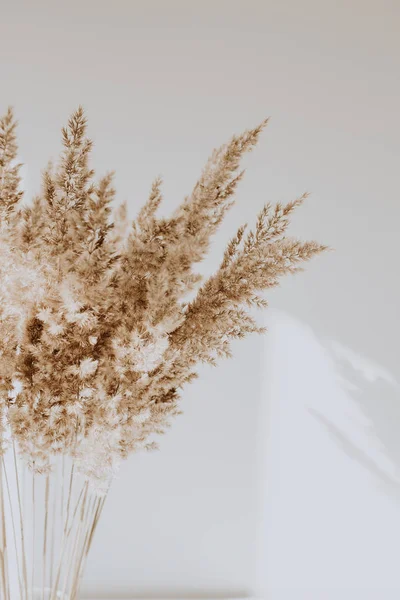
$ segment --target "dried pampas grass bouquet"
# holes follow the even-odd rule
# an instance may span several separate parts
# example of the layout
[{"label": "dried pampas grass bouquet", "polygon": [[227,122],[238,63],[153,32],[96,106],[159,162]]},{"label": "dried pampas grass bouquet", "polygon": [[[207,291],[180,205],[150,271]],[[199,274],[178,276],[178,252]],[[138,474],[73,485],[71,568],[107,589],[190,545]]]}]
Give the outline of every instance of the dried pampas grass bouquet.
[{"label": "dried pampas grass bouquet", "polygon": [[[110,174],[97,181],[89,164],[92,143],[86,136],[86,120],[81,107],[71,117],[62,132],[63,149],[58,165],[45,170],[41,193],[29,204],[23,205],[17,158],[16,125],[11,109],[0,121],[0,389],[2,468],[1,507],[4,513],[13,477],[21,496],[23,472],[27,471],[31,490],[45,481],[43,523],[40,544],[46,548],[41,586],[51,600],[60,588],[67,598],[76,598],[83,564],[110,482],[119,462],[138,449],[155,447],[154,434],[161,434],[179,412],[181,389],[195,378],[198,363],[216,364],[217,359],[229,356],[231,341],[262,330],[251,315],[252,307],[264,308],[268,304],[260,293],[278,285],[281,276],[298,271],[305,262],[325,249],[317,242],[303,242],[285,236],[291,213],[302,204],[305,195],[285,205],[265,206],[249,231],[243,225],[228,244],[217,271],[203,283],[194,266],[206,256],[211,239],[230,207],[243,173],[240,168],[241,157],[255,146],[267,122],[236,136],[213,152],[191,193],[168,219],[156,215],[162,199],[160,178],[154,181],[148,199],[133,222],[128,222],[125,204],[114,208],[115,192]],[[13,520],[22,524],[11,533],[19,560],[19,597],[28,599],[34,587],[29,574],[30,565],[37,578],[36,557],[27,558],[23,511]],[[53,502],[59,502],[64,520],[60,529],[61,560],[50,575],[50,540],[56,526],[50,524]],[[4,541],[8,527],[3,525],[3,547],[0,566],[5,598],[8,584]],[[57,484],[51,487],[56,466],[62,464],[63,496],[59,498]],[[13,451],[15,475],[7,477],[5,454]],[[71,529],[74,518],[83,522],[78,543]],[[72,566],[67,573],[67,558]]]}]

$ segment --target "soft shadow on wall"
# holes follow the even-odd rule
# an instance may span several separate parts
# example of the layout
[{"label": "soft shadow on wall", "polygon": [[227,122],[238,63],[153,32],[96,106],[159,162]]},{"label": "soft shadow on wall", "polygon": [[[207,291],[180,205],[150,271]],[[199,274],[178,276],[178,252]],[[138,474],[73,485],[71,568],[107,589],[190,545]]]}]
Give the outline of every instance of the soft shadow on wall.
[{"label": "soft shadow on wall", "polygon": [[281,312],[271,311],[269,315],[264,386],[269,408],[261,420],[269,419],[269,435],[262,452],[267,458],[263,506],[264,522],[259,535],[258,591],[272,600],[372,600],[398,598],[400,591],[398,552],[400,533],[400,439],[398,432],[400,413],[399,385],[390,372],[337,341],[319,339],[309,326]]},{"label": "soft shadow on wall", "polygon": [[[382,367],[336,342],[331,342],[328,347],[334,360],[337,378],[343,389],[347,391],[352,400],[353,418],[346,418],[342,423],[336,419],[315,408],[310,408],[310,413],[318,420],[348,457],[356,461],[374,476],[376,483],[400,502],[400,438],[399,434],[400,414],[400,400],[399,387],[393,375]],[[354,423],[359,424],[354,432]]]}]

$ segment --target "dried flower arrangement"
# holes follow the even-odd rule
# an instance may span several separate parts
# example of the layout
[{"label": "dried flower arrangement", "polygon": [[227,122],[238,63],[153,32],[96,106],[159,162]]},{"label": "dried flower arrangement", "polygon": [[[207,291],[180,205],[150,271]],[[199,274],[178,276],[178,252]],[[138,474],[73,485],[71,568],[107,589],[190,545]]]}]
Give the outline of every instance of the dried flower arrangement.
[{"label": "dried flower arrangement", "polygon": [[294,240],[284,236],[291,212],[303,202],[305,195],[285,206],[265,207],[259,215],[254,230],[246,234],[243,225],[229,244],[218,271],[200,287],[194,300],[185,304],[184,297],[199,285],[200,277],[192,268],[206,255],[210,240],[233,202],[233,196],[244,172],[238,172],[241,156],[254,147],[267,120],[214,151],[193,191],[170,218],[157,218],[156,213],[162,199],[160,178],[154,181],[149,198],[132,224],[128,225],[125,205],[117,210],[114,223],[109,219],[115,194],[110,174],[96,183],[88,162],[92,144],[86,137],[86,121],[82,108],[77,109],[62,132],[64,150],[58,167],[44,172],[42,193],[28,206],[19,207],[21,197],[14,118],[11,109],[0,122],[0,215],[1,237],[0,294],[1,408],[22,451],[35,469],[45,471],[50,453],[70,453],[89,476],[102,479],[130,452],[155,445],[147,440],[152,433],[161,433],[178,411],[179,389],[196,377],[196,364],[200,362],[215,364],[216,358],[230,356],[230,341],[261,330],[246,310],[247,306],[266,307],[266,302],[257,292],[276,286],[283,275],[298,271],[301,263],[325,249],[319,243]]},{"label": "dried flower arrangement", "polygon": [[[44,171],[42,192],[28,205],[23,205],[17,156],[16,125],[11,109],[0,121],[0,399],[3,429],[9,428],[13,441],[33,472],[48,474],[54,454],[72,457],[75,469],[97,483],[99,489],[106,489],[119,461],[140,448],[154,448],[153,434],[162,433],[179,411],[180,389],[196,377],[196,365],[202,362],[215,364],[217,359],[230,356],[230,341],[261,330],[248,309],[268,305],[259,292],[277,286],[281,276],[298,271],[303,263],[325,249],[317,242],[302,242],[285,236],[291,213],[305,200],[305,195],[286,205],[266,206],[258,216],[253,231],[241,226],[227,247],[218,270],[203,284],[194,267],[208,252],[210,240],[233,203],[234,194],[243,174],[239,169],[242,156],[254,147],[267,121],[214,150],[192,192],[168,219],[156,216],[162,199],[160,178],[154,181],[147,201],[132,224],[128,222],[126,206],[112,208],[115,197],[112,173],[96,182],[88,161],[93,143],[86,137],[86,119],[80,107],[62,131],[63,150],[59,164]],[[185,301],[189,292],[195,297]]]}]

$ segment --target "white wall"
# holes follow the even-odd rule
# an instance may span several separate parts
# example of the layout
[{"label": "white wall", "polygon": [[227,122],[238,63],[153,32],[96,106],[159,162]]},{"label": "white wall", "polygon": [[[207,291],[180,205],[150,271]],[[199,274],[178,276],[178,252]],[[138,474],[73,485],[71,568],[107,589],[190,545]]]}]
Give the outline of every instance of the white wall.
[{"label": "white wall", "polygon": [[367,600],[380,598],[397,599],[399,592],[398,552],[400,532],[399,481],[400,447],[398,439],[398,427],[400,412],[398,384],[387,370],[333,339],[320,336],[306,323],[279,311],[272,311],[268,350],[268,366],[265,373],[265,389],[270,402],[270,429],[266,447],[268,459],[268,478],[265,491],[265,520],[260,534],[259,585],[268,588],[270,600],[315,600],[324,599]]},{"label": "white wall", "polygon": [[395,0],[364,0],[202,1],[164,0],[106,2],[86,0],[58,3],[42,0],[32,3],[13,2],[0,7],[1,109],[13,103],[19,118],[26,187],[32,193],[39,187],[40,171],[59,148],[59,128],[79,102],[86,107],[95,144],[94,163],[101,173],[115,167],[120,198],[128,200],[132,216],[145,198],[153,177],[161,172],[165,179],[166,209],[175,206],[191,188],[211,148],[270,114],[272,121],[258,149],[246,159],[247,177],[204,270],[212,271],[227,239],[242,220],[251,220],[265,201],[288,200],[308,189],[313,192],[310,202],[295,218],[293,232],[305,238],[314,237],[336,248],[271,295],[270,338],[248,340],[237,347],[236,358],[216,370],[204,369],[203,378],[186,390],[183,415],[162,442],[161,453],[133,457],[123,468],[109,499],[87,571],[86,590],[104,595],[245,595],[270,593],[272,600],[327,599],[389,599],[399,594],[399,496],[396,478],[399,467],[397,388],[399,323],[398,237],[400,213],[398,196],[400,4]]}]

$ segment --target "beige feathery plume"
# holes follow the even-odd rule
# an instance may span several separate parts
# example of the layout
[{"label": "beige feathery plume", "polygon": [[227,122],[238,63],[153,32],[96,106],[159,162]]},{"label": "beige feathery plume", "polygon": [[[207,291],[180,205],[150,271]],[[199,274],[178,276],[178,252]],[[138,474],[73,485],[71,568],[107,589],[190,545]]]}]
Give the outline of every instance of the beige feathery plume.
[{"label": "beige feathery plume", "polygon": [[[154,181],[147,201],[132,224],[128,222],[125,204],[114,210],[115,193],[112,173],[96,182],[89,162],[92,143],[86,136],[87,123],[81,107],[71,117],[62,133],[63,151],[58,165],[48,167],[44,174],[42,190],[30,206],[20,207],[19,170],[15,132],[16,124],[10,109],[0,121],[0,356],[0,407],[22,452],[37,471],[45,471],[51,454],[72,455],[79,469],[104,486],[123,457],[136,450],[155,447],[152,435],[162,433],[179,412],[179,394],[184,385],[197,378],[196,367],[201,361],[215,364],[218,358],[231,355],[231,341],[262,330],[248,309],[267,306],[263,292],[277,286],[282,276],[297,272],[306,261],[325,250],[325,246],[286,237],[291,213],[304,202],[305,195],[285,205],[265,206],[252,229],[241,226],[227,247],[218,270],[201,285],[194,265],[206,255],[211,239],[234,200],[236,189],[244,174],[240,167],[242,156],[254,148],[267,122],[234,137],[212,154],[191,193],[170,217],[161,218],[157,214],[162,198],[160,177]],[[187,292],[192,292],[193,300],[186,304]]]}]

